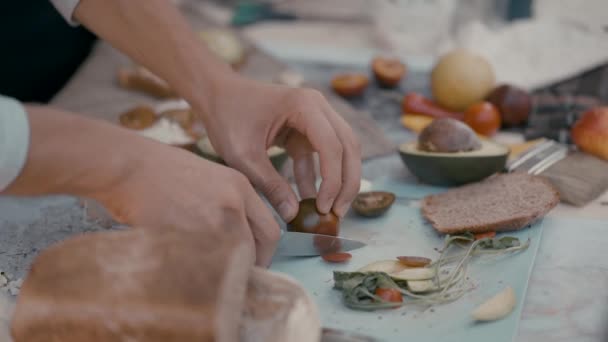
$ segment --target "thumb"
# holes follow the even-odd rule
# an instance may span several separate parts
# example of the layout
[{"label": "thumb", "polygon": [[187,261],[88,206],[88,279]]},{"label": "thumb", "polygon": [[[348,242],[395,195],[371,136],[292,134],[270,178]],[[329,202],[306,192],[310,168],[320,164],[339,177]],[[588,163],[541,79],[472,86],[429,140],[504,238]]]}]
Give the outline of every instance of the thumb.
[{"label": "thumb", "polygon": [[287,222],[291,221],[296,215],[298,211],[298,203],[296,195],[292,188],[283,177],[279,174],[270,161],[265,150],[261,153],[257,153],[246,159],[242,159],[235,163],[234,167],[246,175],[253,185],[262,192],[281,217],[281,218]]}]

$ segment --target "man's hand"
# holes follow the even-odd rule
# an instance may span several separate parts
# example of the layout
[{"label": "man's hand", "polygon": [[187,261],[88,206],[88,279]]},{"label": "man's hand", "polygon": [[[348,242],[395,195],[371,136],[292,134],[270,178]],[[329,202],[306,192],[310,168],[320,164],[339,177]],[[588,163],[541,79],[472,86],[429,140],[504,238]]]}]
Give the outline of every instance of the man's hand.
[{"label": "man's hand", "polygon": [[32,134],[27,163],[19,176],[6,190],[5,194],[16,195],[70,194],[96,199],[106,207],[116,220],[133,227],[159,227],[169,229],[202,230],[238,230],[246,238],[256,243],[256,265],[268,266],[280,235],[279,227],[268,209],[245,177],[237,171],[205,160],[187,151],[164,145],[142,137],[117,126],[41,106],[27,106]]},{"label": "man's hand", "polygon": [[[209,98],[212,115],[205,115],[204,120],[211,142],[228,164],[243,172],[266,196],[282,217],[288,222],[296,215],[298,208],[297,198],[287,183],[273,168],[266,154],[266,149],[274,144],[283,145],[294,161],[294,173],[301,198],[317,197],[318,210],[325,213],[333,209],[338,216],[343,216],[359,189],[361,168],[359,143],[349,125],[331,107],[319,91],[308,89],[299,89],[260,83],[237,77],[226,79],[216,86],[214,96]],[[315,185],[315,173],[313,155],[316,151],[319,155],[322,182],[317,196]]]},{"label": "man's hand", "polygon": [[166,0],[81,0],[74,14],[76,19],[98,35],[165,80],[203,116],[212,143],[228,163],[245,174],[255,186],[261,189],[284,219],[288,221],[297,213],[297,199],[286,182],[273,170],[265,152],[266,148],[275,143],[282,144],[294,160],[294,171],[301,197],[310,197],[316,194],[314,184],[313,151],[319,153],[322,181],[318,196],[318,209],[325,213],[332,209],[339,215],[344,214],[359,188],[360,168],[360,155],[358,143],[350,128],[317,91],[264,84],[244,79],[236,74],[204,46],[175,7]]}]

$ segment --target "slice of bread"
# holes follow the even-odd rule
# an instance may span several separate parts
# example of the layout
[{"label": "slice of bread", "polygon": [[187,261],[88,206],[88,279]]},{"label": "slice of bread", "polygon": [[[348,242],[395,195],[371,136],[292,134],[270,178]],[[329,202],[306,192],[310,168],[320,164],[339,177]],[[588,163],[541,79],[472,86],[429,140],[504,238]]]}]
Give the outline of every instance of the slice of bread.
[{"label": "slice of bread", "polygon": [[491,231],[505,231],[522,229],[531,223],[542,217],[559,203],[559,195],[557,191],[548,181],[543,178],[522,173],[513,173],[495,175],[483,181],[449,190],[442,194],[426,196],[422,205],[422,214],[432,225],[435,229],[442,233],[451,234],[467,232],[477,233]]}]

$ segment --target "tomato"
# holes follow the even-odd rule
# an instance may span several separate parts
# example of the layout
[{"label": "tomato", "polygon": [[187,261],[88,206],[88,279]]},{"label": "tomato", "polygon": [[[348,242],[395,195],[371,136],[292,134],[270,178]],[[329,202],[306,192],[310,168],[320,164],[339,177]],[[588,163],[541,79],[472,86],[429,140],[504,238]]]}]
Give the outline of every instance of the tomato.
[{"label": "tomato", "polygon": [[466,123],[477,133],[488,137],[493,135],[497,132],[501,125],[501,119],[500,114],[495,106],[489,102],[480,102],[469,107],[464,114],[464,122]]},{"label": "tomato", "polygon": [[372,70],[376,78],[381,85],[388,87],[393,87],[397,86],[400,81],[406,73],[406,66],[398,59],[375,57],[372,62]]},{"label": "tomato", "polygon": [[397,289],[391,288],[377,288],[375,292],[376,295],[386,301],[391,302],[402,302],[403,300],[401,292]]},{"label": "tomato", "polygon": [[475,240],[479,240],[485,238],[493,238],[496,236],[496,232],[494,231],[488,231],[490,232],[476,233],[474,235]]},{"label": "tomato", "polygon": [[424,267],[430,264],[431,263],[431,259],[423,257],[411,256],[398,256],[397,258],[400,262],[402,264],[409,267]]},{"label": "tomato", "polygon": [[351,259],[352,255],[350,253],[342,252],[337,252],[335,253],[329,253],[321,255],[324,261],[331,263],[342,263],[347,261]]},{"label": "tomato", "polygon": [[338,94],[344,97],[353,97],[362,95],[367,86],[369,81],[366,75],[360,74],[342,74],[333,78],[331,84],[334,91]]}]

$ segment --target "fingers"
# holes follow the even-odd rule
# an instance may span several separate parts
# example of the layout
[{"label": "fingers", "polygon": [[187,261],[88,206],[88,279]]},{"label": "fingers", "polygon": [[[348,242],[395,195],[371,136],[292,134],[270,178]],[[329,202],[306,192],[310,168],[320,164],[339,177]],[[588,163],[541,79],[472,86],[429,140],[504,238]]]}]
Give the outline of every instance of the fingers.
[{"label": "fingers", "polygon": [[294,158],[293,163],[294,174],[299,193],[302,199],[309,198],[313,198],[317,196],[315,184],[316,179],[313,154],[312,153],[308,153],[302,155],[297,158]]},{"label": "fingers", "polygon": [[339,194],[333,204],[333,211],[340,217],[344,216],[348,210],[352,201],[359,191],[361,175],[361,152],[360,145],[357,138],[351,128],[339,114],[338,115],[325,100],[323,104],[325,114],[335,130],[340,141],[343,147],[343,154],[341,171],[342,177],[342,186]]},{"label": "fingers", "polygon": [[[297,213],[298,209],[298,203],[296,195],[284,178],[280,176],[271,163],[267,155],[265,150],[253,150],[249,153],[244,153],[242,157],[232,158],[231,164],[245,175],[250,180],[253,185],[261,191],[283,219],[287,222],[291,221]],[[262,146],[261,144],[254,146]]]},{"label": "fingers", "polygon": [[[293,127],[307,137],[314,150],[318,152],[320,161],[320,169],[322,181],[317,197],[317,209],[322,213],[328,213],[331,209],[335,200],[339,193],[342,185],[342,175],[341,171],[342,167],[343,149],[342,144],[336,134],[336,132],[325,116],[321,108],[317,111],[310,111],[306,113],[299,113],[291,123]],[[315,101],[324,101],[321,95]],[[315,102],[315,107],[320,107]],[[309,103],[308,107],[312,107]]]},{"label": "fingers", "polygon": [[246,212],[250,228],[251,228],[256,249],[256,266],[268,267],[272,260],[276,247],[281,235],[279,226],[273,217],[268,207],[263,202],[254,190],[251,187],[245,199]]},{"label": "fingers", "polygon": [[316,189],[315,185],[316,177],[315,166],[313,154],[314,152],[312,148],[305,137],[296,131],[292,131],[286,142],[286,148],[293,161],[293,165],[294,175],[298,190],[301,198],[309,198],[316,197]]}]

